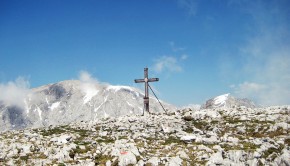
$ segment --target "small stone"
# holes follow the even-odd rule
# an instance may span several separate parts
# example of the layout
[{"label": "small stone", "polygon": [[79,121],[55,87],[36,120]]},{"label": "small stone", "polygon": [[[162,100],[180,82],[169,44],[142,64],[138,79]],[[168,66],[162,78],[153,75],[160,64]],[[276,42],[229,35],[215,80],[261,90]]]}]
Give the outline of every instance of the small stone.
[{"label": "small stone", "polygon": [[173,157],[169,160],[168,164],[165,165],[167,166],[181,166],[182,165],[182,161],[183,161],[180,157],[176,156],[177,157]]},{"label": "small stone", "polygon": [[87,148],[83,145],[79,145],[79,148],[83,150]]},{"label": "small stone", "polygon": [[196,136],[191,134],[192,135],[185,135],[180,138],[180,140],[188,142],[190,142],[196,139]]},{"label": "small stone", "polygon": [[180,158],[185,159],[189,159],[189,157],[184,151],[180,151],[176,154],[179,155]]},{"label": "small stone", "polygon": [[222,152],[218,152],[213,154],[212,154],[210,158],[209,159],[208,163],[209,165],[212,164],[218,165],[222,165],[223,161]]},{"label": "small stone", "polygon": [[111,166],[112,164],[113,163],[109,160],[106,162],[106,166]]},{"label": "small stone", "polygon": [[159,164],[159,159],[157,157],[153,157],[151,158],[145,163],[150,164],[153,166],[158,166]]},{"label": "small stone", "polygon": [[119,166],[126,166],[130,164],[131,164],[135,165],[137,162],[136,156],[131,152],[126,152],[128,153],[124,153],[119,156]]},{"label": "small stone", "polygon": [[139,160],[137,164],[137,166],[144,166],[145,164],[146,163],[142,160]]}]

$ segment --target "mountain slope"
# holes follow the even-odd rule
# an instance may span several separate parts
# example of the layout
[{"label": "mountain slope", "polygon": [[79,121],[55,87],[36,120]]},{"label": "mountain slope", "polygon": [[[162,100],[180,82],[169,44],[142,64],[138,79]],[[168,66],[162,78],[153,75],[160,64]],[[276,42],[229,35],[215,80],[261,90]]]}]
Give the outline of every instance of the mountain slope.
[{"label": "mountain slope", "polygon": [[[122,115],[137,114],[142,114],[143,108],[143,100],[144,94],[138,89],[126,86],[114,86],[106,84],[93,83],[83,82],[75,80],[69,80],[32,89],[31,92],[24,101],[25,107],[21,108],[16,106],[7,105],[3,102],[0,102],[0,130],[19,129],[27,127],[37,127],[71,123],[69,122],[94,120],[105,117],[110,117],[108,116],[117,117]],[[151,97],[150,102],[150,112],[157,112],[162,111],[162,109],[157,101]],[[169,104],[163,103],[167,109],[174,109],[175,107]]]}]

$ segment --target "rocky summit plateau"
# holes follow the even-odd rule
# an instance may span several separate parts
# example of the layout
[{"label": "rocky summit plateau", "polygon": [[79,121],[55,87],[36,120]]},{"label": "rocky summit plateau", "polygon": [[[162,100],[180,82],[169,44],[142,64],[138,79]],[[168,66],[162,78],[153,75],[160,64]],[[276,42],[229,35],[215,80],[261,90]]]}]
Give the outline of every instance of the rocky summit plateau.
[{"label": "rocky summit plateau", "polygon": [[0,133],[0,165],[97,165],[104,165],[108,166],[118,165],[123,166],[127,165],[150,166],[165,165],[167,166],[184,165],[273,165],[286,166],[290,164],[290,106],[280,106],[261,108],[249,108],[241,106],[227,108],[203,109],[196,110],[186,109],[153,114],[137,115],[127,115],[116,117],[105,117],[89,121],[76,122],[65,125],[61,125],[38,128],[29,128],[22,130],[13,130]]}]

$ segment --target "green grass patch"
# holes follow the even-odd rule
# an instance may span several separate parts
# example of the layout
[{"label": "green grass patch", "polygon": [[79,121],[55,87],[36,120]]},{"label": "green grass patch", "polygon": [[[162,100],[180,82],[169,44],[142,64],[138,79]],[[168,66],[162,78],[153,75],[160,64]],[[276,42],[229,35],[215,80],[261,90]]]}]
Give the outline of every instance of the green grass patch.
[{"label": "green grass patch", "polygon": [[99,139],[95,140],[99,143],[106,143],[106,144],[110,143],[114,143],[116,141],[112,138],[108,137],[101,137],[101,139]]},{"label": "green grass patch", "polygon": [[182,131],[184,131],[188,133],[193,133],[193,128],[189,127],[186,128]]},{"label": "green grass patch", "polygon": [[128,137],[126,136],[120,136],[119,139],[128,139]]},{"label": "green grass patch", "polygon": [[288,138],[284,140],[284,143],[289,146],[290,146],[290,138]]},{"label": "green grass patch", "polygon": [[180,144],[185,144],[183,141],[175,137],[170,136],[169,138],[165,139],[165,143],[164,141],[163,145],[167,145],[175,143]]},{"label": "green grass patch", "polygon": [[245,120],[241,120],[237,118],[232,119],[234,118],[228,118],[226,119],[225,119],[227,123],[233,124],[242,123],[249,122]]},{"label": "green grass patch", "polygon": [[26,162],[27,162],[29,157],[27,155],[25,156],[20,156],[20,160],[22,160]]},{"label": "green grass patch", "polygon": [[192,124],[197,128],[201,130],[203,130],[207,128],[205,127],[209,124],[208,123],[204,121],[200,121],[199,120],[195,121],[192,121]]},{"label": "green grass patch", "polygon": [[[234,150],[241,150],[253,152],[258,148],[261,146],[257,145],[253,144],[255,143],[246,142],[242,142],[238,145],[236,145],[222,144],[221,146],[225,151]],[[244,146],[239,146],[242,145]]]},{"label": "green grass patch", "polygon": [[244,142],[242,143],[243,147],[242,150],[250,151],[254,151],[261,146],[257,145],[253,144],[255,143],[248,142]]},{"label": "green grass patch", "polygon": [[75,140],[77,141],[74,141],[75,144],[80,145],[90,145],[92,143],[83,141]]},{"label": "green grass patch", "polygon": [[[284,148],[284,145],[280,144],[278,148],[270,147],[270,148],[263,152],[262,158],[266,158],[265,159],[269,157],[271,154],[271,160],[274,160],[277,156],[278,153],[279,155]],[[276,155],[274,154],[275,152],[276,154]]]},{"label": "green grass patch", "polygon": [[86,153],[92,149],[88,146],[85,146],[85,149],[81,149],[78,145],[75,150],[74,148],[73,151],[75,155],[77,153],[80,154]]},{"label": "green grass patch", "polygon": [[284,135],[283,130],[283,128],[282,127],[278,127],[277,130],[273,131],[267,133],[270,138],[272,138],[282,135]]},{"label": "green grass patch", "polygon": [[72,131],[77,133],[82,137],[88,137],[89,135],[90,130],[89,132],[89,130],[79,129],[71,129]]},{"label": "green grass patch", "polygon": [[55,128],[54,128],[46,130],[42,130],[40,133],[44,136],[49,136],[55,134],[61,134],[66,132],[67,131],[61,128],[57,127]]},{"label": "green grass patch", "polygon": [[[105,165],[108,160],[112,160],[113,158],[113,157],[105,155],[100,154],[96,156],[95,161],[95,165]],[[115,165],[116,166],[119,164],[117,163],[112,163],[113,166]]]}]

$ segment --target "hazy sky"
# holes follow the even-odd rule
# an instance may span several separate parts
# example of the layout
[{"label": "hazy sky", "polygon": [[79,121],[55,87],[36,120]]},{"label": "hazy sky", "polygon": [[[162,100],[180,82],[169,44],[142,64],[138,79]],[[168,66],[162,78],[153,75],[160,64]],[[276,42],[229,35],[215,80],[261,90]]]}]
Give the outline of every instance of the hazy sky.
[{"label": "hazy sky", "polygon": [[77,79],[80,71],[87,71],[100,82],[105,82],[115,85],[125,85],[143,88],[142,84],[137,86],[132,80],[143,77],[143,67],[149,67],[149,77],[159,77],[160,81],[151,84],[156,90],[159,97],[167,102],[180,106],[192,103],[199,104],[212,97],[226,93],[239,97],[246,97],[265,105],[290,104],[290,0],[284,0],[184,0],[23,0],[0,0],[0,86],[3,90],[9,85],[18,86],[19,79],[29,83],[31,88],[50,83],[71,79]]}]

